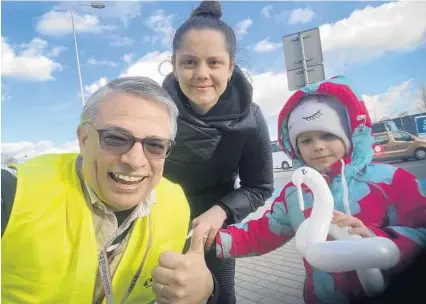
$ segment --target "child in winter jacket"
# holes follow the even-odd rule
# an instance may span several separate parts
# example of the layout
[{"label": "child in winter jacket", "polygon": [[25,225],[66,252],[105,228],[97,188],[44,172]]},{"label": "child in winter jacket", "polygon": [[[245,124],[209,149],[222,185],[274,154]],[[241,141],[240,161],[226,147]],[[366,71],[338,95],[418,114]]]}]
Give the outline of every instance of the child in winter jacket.
[{"label": "child in winter jacket", "polygon": [[[364,103],[348,86],[344,77],[335,77],[328,80],[308,86],[292,95],[279,114],[278,125],[279,142],[284,152],[293,159],[293,167],[309,166],[320,172],[329,184],[335,202],[333,222],[343,227],[350,226],[350,232],[365,237],[378,236],[391,239],[400,250],[400,261],[393,270],[405,268],[426,244],[426,190],[411,173],[387,164],[372,163],[374,138],[371,130],[372,124]],[[305,212],[300,210],[296,187],[290,182],[285,186],[268,211],[261,218],[244,223],[229,226],[219,232],[216,238],[216,252],[220,258],[262,255],[278,248],[293,238],[300,224],[310,216],[313,200],[312,194],[309,189],[304,189]],[[306,275],[304,291],[305,303],[346,303],[366,296],[355,271],[332,273],[323,272],[312,267],[304,260]]]}]

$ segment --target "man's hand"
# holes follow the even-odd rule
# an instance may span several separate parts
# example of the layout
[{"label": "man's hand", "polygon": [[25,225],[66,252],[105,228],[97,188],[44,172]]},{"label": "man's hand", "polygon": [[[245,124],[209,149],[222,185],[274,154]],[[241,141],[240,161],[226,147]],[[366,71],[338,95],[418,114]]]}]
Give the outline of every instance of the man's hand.
[{"label": "man's hand", "polygon": [[207,240],[205,246],[207,249],[211,247],[214,242],[219,229],[221,229],[227,217],[226,213],[219,205],[215,205],[192,221],[192,226],[194,230],[197,227],[202,224],[203,229],[205,229],[204,233],[207,235]]},{"label": "man's hand", "polygon": [[346,214],[336,210],[333,211],[333,215],[332,224],[336,224],[340,227],[345,227],[349,226],[350,227],[349,232],[351,234],[357,234],[363,237],[370,237],[374,236],[372,232],[366,227],[362,221],[355,217]]},{"label": "man's hand", "polygon": [[156,300],[158,304],[200,304],[206,302],[213,292],[214,286],[212,275],[206,265],[205,261],[204,252],[206,236],[205,232],[207,229],[201,224],[194,229],[191,241],[191,246],[186,254],[182,254],[172,251],[163,252],[159,257],[159,265],[152,270],[152,277],[154,281],[153,290],[156,295]]}]

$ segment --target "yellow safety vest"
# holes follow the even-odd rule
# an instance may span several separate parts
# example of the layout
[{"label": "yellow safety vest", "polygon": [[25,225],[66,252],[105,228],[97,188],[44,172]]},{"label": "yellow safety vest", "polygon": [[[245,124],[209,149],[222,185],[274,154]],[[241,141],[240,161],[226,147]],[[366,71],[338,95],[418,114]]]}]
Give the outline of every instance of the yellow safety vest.
[{"label": "yellow safety vest", "polygon": [[[75,170],[76,154],[52,154],[37,157],[16,166],[18,179],[16,193],[11,216],[1,242],[2,270],[1,282],[2,286],[2,303],[31,304],[59,303],[86,304],[92,302],[98,268],[98,247],[95,236],[92,213],[84,197],[79,179]],[[125,303],[148,303],[154,300],[152,286],[151,271],[158,263],[159,254],[167,250],[182,251],[187,233],[190,216],[189,206],[182,190],[179,186],[163,178],[156,188],[156,202],[152,207],[150,215],[135,221],[127,246],[112,279],[114,303],[121,303],[141,262],[144,261],[141,274]]]}]

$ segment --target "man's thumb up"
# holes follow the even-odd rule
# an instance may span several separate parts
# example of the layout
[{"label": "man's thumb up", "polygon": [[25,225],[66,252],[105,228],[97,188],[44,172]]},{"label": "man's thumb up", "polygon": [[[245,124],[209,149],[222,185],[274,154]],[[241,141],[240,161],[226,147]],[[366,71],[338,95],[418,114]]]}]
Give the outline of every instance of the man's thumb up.
[{"label": "man's thumb up", "polygon": [[206,239],[209,232],[209,226],[202,224],[198,224],[193,230],[190,246],[187,253],[183,254],[172,251],[163,252],[159,258],[159,265],[152,270],[152,277],[154,281],[153,290],[156,295],[156,301],[160,304],[170,303],[179,304],[197,304],[206,302],[213,292],[214,286],[212,275],[207,267],[205,260],[204,251]]}]

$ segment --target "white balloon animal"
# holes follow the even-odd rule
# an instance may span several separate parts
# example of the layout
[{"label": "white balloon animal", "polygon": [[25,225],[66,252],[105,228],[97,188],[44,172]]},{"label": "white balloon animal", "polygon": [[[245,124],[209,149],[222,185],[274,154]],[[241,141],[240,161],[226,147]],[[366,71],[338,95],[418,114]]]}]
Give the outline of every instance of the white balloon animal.
[{"label": "white balloon animal", "polygon": [[[300,225],[296,233],[296,248],[314,268],[328,272],[343,272],[355,270],[366,294],[370,296],[381,292],[385,289],[385,284],[381,269],[388,269],[396,265],[399,260],[400,254],[398,247],[390,239],[379,237],[362,238],[361,236],[348,234],[349,227],[341,227],[331,223],[334,207],[334,200],[328,185],[320,173],[310,167],[303,167],[298,169],[293,173],[292,180],[297,189],[300,209],[304,211],[304,200],[301,185],[304,184],[312,191],[314,200],[311,216]],[[328,233],[335,241],[326,241]]]}]

